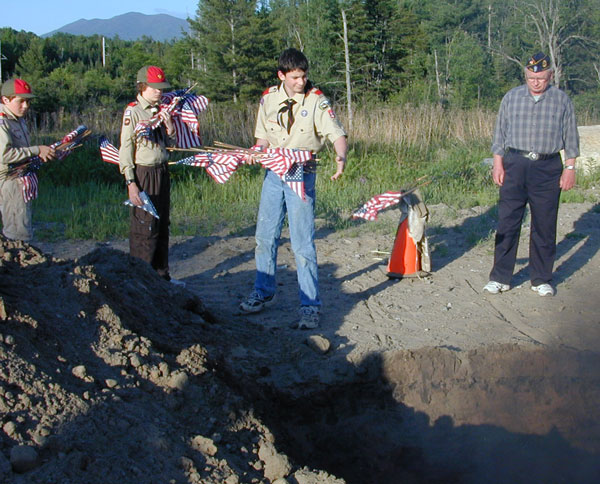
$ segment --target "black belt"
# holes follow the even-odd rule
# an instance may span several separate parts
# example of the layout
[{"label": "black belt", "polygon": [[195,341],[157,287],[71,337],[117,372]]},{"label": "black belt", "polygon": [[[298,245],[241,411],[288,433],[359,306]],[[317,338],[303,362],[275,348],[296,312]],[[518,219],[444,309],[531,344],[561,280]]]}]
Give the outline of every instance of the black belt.
[{"label": "black belt", "polygon": [[518,154],[525,157],[533,161],[545,160],[553,158],[559,155],[559,152],[549,154],[539,153],[532,151],[520,150],[512,148],[508,148],[506,152]]}]

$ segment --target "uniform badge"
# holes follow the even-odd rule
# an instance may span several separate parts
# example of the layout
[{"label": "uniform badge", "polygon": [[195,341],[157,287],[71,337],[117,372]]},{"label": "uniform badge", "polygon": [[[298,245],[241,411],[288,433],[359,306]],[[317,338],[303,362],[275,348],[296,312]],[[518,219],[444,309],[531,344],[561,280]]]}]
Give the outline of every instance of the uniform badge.
[{"label": "uniform badge", "polygon": [[324,111],[330,108],[331,106],[331,105],[328,99],[326,99],[320,102],[322,103],[319,104],[319,108]]},{"label": "uniform badge", "polygon": [[330,108],[329,110],[328,108],[328,113],[330,117],[330,118],[335,119],[336,117],[336,116],[332,108]]},{"label": "uniform badge", "polygon": [[301,114],[302,117],[307,117],[308,115],[308,111],[305,109],[303,109],[300,114]]}]

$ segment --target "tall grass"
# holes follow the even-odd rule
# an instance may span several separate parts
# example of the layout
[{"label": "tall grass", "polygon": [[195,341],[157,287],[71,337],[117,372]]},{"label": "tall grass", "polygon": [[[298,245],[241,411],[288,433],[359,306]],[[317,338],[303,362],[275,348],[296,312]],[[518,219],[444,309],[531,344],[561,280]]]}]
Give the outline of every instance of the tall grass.
[{"label": "tall grass", "polygon": [[[418,177],[427,176],[430,183],[421,189],[427,204],[442,203],[455,208],[495,204],[498,193],[490,178],[489,167],[481,162],[490,155],[490,146],[496,113],[483,109],[444,109],[438,106],[403,106],[359,108],[354,115],[354,126],[349,135],[349,152],[347,170],[337,183],[328,179],[334,171],[334,153],[329,145],[319,156],[316,217],[330,228],[348,227],[356,223],[351,220],[351,213],[372,196],[387,191],[409,187]],[[40,197],[34,204],[34,221],[38,227],[37,235],[42,238],[90,238],[99,240],[126,237],[128,229],[128,209],[121,204],[127,196],[118,167],[101,162],[97,148],[97,139],[92,139],[86,146],[61,162],[52,162],[40,170]],[[201,168],[172,167],[171,232],[175,235],[233,233],[247,230],[254,226],[264,171],[258,166],[241,166],[228,183],[218,186]],[[218,140],[242,146],[253,145],[255,106],[231,107],[212,105],[201,117],[203,139],[208,146]],[[93,111],[88,116],[64,114],[48,121],[47,131],[37,137],[46,142],[53,141],[81,122],[92,128],[95,134],[107,134],[117,145],[121,114]],[[600,178],[597,174],[577,180],[580,188],[563,194],[563,200],[580,201],[589,199],[589,188],[597,184]],[[340,109],[337,116],[347,126],[347,113]]]}]

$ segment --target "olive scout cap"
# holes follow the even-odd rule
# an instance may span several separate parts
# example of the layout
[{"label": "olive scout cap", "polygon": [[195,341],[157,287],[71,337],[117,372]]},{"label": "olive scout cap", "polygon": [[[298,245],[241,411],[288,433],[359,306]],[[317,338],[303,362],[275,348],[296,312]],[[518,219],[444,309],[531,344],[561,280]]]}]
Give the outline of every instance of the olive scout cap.
[{"label": "olive scout cap", "polygon": [[549,57],[542,52],[538,52],[529,59],[526,66],[527,69],[533,72],[541,72],[551,68],[551,63]]},{"label": "olive scout cap", "polygon": [[167,80],[163,70],[158,67],[154,66],[144,66],[138,71],[137,76],[137,83],[145,83],[149,86],[154,88],[159,89],[169,88],[171,86]]},{"label": "olive scout cap", "polygon": [[31,98],[35,97],[29,84],[25,81],[21,79],[11,79],[3,83],[1,89],[1,95],[8,97],[14,96],[18,96],[22,98]]}]

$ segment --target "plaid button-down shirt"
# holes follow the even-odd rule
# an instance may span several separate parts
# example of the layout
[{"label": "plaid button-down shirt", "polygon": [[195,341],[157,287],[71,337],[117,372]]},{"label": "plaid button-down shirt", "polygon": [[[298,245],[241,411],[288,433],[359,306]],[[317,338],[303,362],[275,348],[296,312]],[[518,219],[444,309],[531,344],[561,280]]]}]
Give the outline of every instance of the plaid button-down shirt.
[{"label": "plaid button-down shirt", "polygon": [[497,118],[492,149],[493,153],[503,156],[508,148],[547,154],[555,153],[564,148],[566,159],[579,157],[579,138],[574,110],[572,102],[564,92],[551,85],[536,101],[529,91],[527,85],[523,85],[510,90],[503,98]]}]

